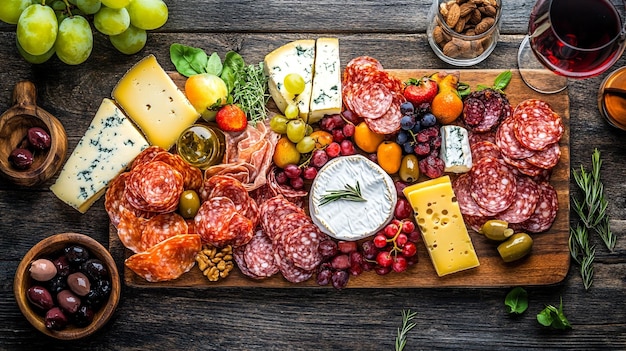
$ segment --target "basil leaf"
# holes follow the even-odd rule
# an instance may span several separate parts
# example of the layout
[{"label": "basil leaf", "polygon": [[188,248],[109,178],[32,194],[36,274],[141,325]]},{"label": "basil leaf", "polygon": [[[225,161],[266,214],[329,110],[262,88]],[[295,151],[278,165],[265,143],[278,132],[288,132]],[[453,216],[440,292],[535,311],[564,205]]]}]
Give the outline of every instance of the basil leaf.
[{"label": "basil leaf", "polygon": [[558,309],[551,305],[546,306],[537,316],[537,320],[540,324],[544,326],[562,330],[571,328],[571,325],[565,316],[563,312],[563,306],[562,299],[560,305]]},{"label": "basil leaf", "polygon": [[205,52],[201,49],[191,47],[176,43],[175,43],[170,46],[170,58],[179,73],[187,77],[198,74],[206,73],[206,67],[208,62],[208,58]]},{"label": "basil leaf", "polygon": [[547,327],[551,326],[552,322],[553,322],[553,318],[550,312],[550,311],[546,306],[546,309],[542,310],[536,317],[538,322],[542,325]]},{"label": "basil leaf", "polygon": [[229,94],[231,93],[234,87],[237,76],[236,74],[231,67],[225,66],[224,66],[221,73],[220,78],[225,82],[228,89]]},{"label": "basil leaf", "polygon": [[242,57],[237,53],[233,51],[229,51],[225,56],[224,61],[224,66],[226,67],[230,67],[233,71],[238,73],[239,72],[245,68],[245,63]]},{"label": "basil leaf", "polygon": [[507,87],[511,80],[512,76],[512,74],[510,70],[501,73],[495,78],[493,89],[496,90],[501,91],[505,89]]},{"label": "basil leaf", "polygon": [[527,310],[528,306],[528,294],[524,289],[520,287],[516,287],[510,291],[507,295],[505,299],[505,305],[509,307],[509,313],[520,314]]},{"label": "basil leaf", "polygon": [[213,53],[209,58],[206,67],[206,72],[217,76],[220,76],[221,73],[223,68],[222,62],[218,54],[217,53]]}]

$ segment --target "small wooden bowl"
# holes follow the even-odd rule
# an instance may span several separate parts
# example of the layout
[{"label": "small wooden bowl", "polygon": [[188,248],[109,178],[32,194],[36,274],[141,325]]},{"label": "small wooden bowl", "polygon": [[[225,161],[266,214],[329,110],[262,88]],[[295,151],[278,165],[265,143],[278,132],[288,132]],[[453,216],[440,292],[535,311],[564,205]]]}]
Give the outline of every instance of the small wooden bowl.
[{"label": "small wooden bowl", "polygon": [[[92,334],[105,325],[112,316],[118,304],[120,298],[121,286],[119,274],[115,262],[107,249],[94,239],[86,235],[75,233],[60,233],[44,239],[31,248],[26,254],[18,266],[14,281],[14,294],[18,305],[22,313],[33,326],[44,334],[58,339],[67,340],[79,339]],[[93,321],[88,326],[80,328],[70,323],[64,330],[56,331],[47,329],[44,322],[44,317],[34,309],[28,300],[26,292],[36,282],[30,276],[29,269],[32,262],[37,259],[49,257],[73,244],[81,245],[89,250],[91,256],[102,261],[108,270],[111,281],[111,292],[108,299],[94,314]]]},{"label": "small wooden bowl", "polygon": [[[13,93],[13,100],[14,106],[0,116],[0,174],[13,183],[23,186],[33,186],[43,183],[55,175],[63,165],[66,157],[67,145],[67,138],[65,130],[60,121],[52,115],[36,105],[36,90],[33,82],[21,81],[15,87]],[[28,129],[32,127],[40,127],[47,131],[51,138],[51,146],[48,150],[33,152],[33,163],[27,170],[19,170],[14,168],[9,161],[9,156],[12,151],[23,143],[26,137]]]}]

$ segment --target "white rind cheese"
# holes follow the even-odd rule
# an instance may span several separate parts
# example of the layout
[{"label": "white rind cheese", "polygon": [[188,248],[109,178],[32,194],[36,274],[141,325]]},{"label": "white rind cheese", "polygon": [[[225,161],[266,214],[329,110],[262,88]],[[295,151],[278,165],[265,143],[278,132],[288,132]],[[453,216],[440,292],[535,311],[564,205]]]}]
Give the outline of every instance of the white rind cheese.
[{"label": "white rind cheese", "polygon": [[444,172],[463,173],[468,172],[472,167],[472,158],[468,134],[467,130],[463,127],[452,125],[441,126],[441,139],[440,157],[443,161],[445,165]]},{"label": "white rind cheese", "polygon": [[319,38],[316,42],[315,62],[313,84],[311,97],[310,110],[307,123],[311,124],[320,121],[324,115],[340,114],[342,107],[341,80],[341,72],[339,50],[339,42],[337,38]]},{"label": "white rind cheese", "polygon": [[103,193],[109,182],[125,169],[130,162],[144,149],[149,146],[148,142],[112,100],[104,98],[92,122],[65,164],[56,181],[50,189],[57,197],[80,212],[85,213],[88,209]]},{"label": "white rind cheese", "polygon": [[[338,157],[331,160],[319,171],[312,185],[309,198],[309,209],[312,220],[323,232],[336,239],[340,240],[353,241],[365,238],[374,234],[381,229],[393,219],[394,211],[397,200],[397,195],[392,178],[379,166],[365,157],[360,155]],[[361,202],[339,200],[324,205],[320,205],[321,198],[330,190],[343,190],[346,185],[355,186],[358,180],[362,196],[367,201]]]},{"label": "white rind cheese", "polygon": [[[310,103],[313,79],[313,73],[315,57],[315,40],[297,40],[284,45],[276,49],[265,56],[264,63],[265,74],[269,77],[268,82],[269,91],[278,108],[283,112],[289,103],[295,99],[300,111],[300,117],[306,121],[310,110]],[[288,92],[284,86],[284,77],[291,73],[296,73],[301,75],[305,82],[305,88],[303,92],[297,96]]]}]

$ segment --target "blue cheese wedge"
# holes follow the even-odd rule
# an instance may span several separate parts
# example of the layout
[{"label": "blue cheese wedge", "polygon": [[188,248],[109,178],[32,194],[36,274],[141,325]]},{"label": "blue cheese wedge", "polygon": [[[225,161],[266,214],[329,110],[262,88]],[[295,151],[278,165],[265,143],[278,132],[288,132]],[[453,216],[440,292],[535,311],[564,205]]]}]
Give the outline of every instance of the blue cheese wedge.
[{"label": "blue cheese wedge", "polygon": [[463,127],[452,125],[441,126],[441,139],[440,157],[443,161],[445,165],[444,172],[461,173],[468,172],[472,167],[472,158],[468,134],[467,130]]},{"label": "blue cheese wedge", "polygon": [[341,80],[341,72],[339,52],[339,42],[337,38],[319,38],[316,42],[316,46],[314,70],[314,74],[309,114],[307,123],[311,124],[319,121],[325,115],[340,114],[342,107]]},{"label": "blue cheese wedge", "polygon": [[[397,195],[392,178],[379,166],[362,155],[353,155],[340,157],[330,160],[319,172],[312,185],[309,198],[309,209],[312,220],[323,232],[338,240],[354,241],[368,237],[380,230],[393,219],[394,211],[397,200]],[[345,200],[339,200],[322,205],[321,201],[328,192],[334,190],[342,190],[348,185],[355,187],[358,181],[362,197],[365,201],[360,202]]]},{"label": "blue cheese wedge", "polygon": [[[268,85],[270,93],[278,108],[283,112],[290,102],[295,102],[299,108],[300,113],[300,117],[306,121],[310,110],[310,103],[311,97],[315,56],[315,40],[297,40],[284,45],[276,49],[265,56],[264,63],[264,69],[265,73],[268,77]],[[301,75],[305,82],[305,88],[303,92],[296,96],[285,89],[284,82],[285,76],[291,73],[296,73]]]},{"label": "blue cheese wedge", "polygon": [[102,102],[92,122],[65,164],[56,181],[50,189],[57,197],[80,212],[85,213],[89,208],[104,192],[110,181],[125,169],[130,162],[144,149],[148,147],[149,143],[113,101],[105,98]]}]

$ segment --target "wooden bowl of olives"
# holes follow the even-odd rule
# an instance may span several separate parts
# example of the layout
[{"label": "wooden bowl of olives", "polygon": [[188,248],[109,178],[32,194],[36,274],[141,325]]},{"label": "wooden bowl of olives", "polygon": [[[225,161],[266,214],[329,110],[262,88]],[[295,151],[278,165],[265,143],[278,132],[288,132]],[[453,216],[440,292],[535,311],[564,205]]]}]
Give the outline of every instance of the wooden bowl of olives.
[{"label": "wooden bowl of olives", "polygon": [[14,292],[17,303],[22,313],[33,326],[44,334],[58,339],[67,340],[79,339],[91,335],[107,323],[114,313],[120,298],[120,278],[115,262],[108,251],[96,240],[86,235],[77,233],[61,233],[49,237],[39,242],[28,251],[18,266],[14,281]]},{"label": "wooden bowl of olives", "polygon": [[67,145],[67,137],[64,127],[56,117],[36,105],[36,90],[33,82],[21,81],[15,87],[13,93],[13,106],[0,116],[0,175],[17,185],[26,186],[33,186],[41,184],[55,175],[63,165],[66,157]]}]

